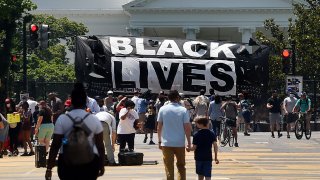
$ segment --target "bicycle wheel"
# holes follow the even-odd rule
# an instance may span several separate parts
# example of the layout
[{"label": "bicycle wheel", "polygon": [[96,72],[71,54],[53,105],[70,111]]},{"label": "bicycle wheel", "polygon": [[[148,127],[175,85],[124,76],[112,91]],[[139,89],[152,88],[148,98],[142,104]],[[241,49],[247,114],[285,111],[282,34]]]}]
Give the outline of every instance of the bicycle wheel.
[{"label": "bicycle wheel", "polygon": [[233,147],[234,143],[234,137],[231,129],[229,127],[228,132],[229,136],[228,134],[229,137],[229,147]]},{"label": "bicycle wheel", "polygon": [[221,147],[224,147],[225,146],[229,143],[230,137],[228,134],[228,130],[226,130],[225,134],[223,131],[222,135],[221,140],[222,138],[221,143],[221,145],[220,143]]},{"label": "bicycle wheel", "polygon": [[303,125],[301,120],[299,118],[295,123],[295,135],[298,140],[300,140],[302,138],[303,134]]}]

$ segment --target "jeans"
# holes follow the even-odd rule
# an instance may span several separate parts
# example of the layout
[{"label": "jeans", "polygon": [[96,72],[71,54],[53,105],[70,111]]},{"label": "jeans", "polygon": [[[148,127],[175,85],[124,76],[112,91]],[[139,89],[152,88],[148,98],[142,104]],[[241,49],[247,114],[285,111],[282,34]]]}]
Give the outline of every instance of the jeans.
[{"label": "jeans", "polygon": [[176,165],[178,170],[178,180],[186,180],[186,176],[185,159],[185,147],[166,147],[164,146],[162,147],[163,159],[165,167],[166,174],[167,180],[174,180],[174,156],[176,157],[177,161]]},{"label": "jeans", "polygon": [[103,139],[107,154],[107,158],[109,163],[115,163],[114,156],[114,154],[111,142],[110,134],[111,134],[109,125],[105,122],[102,122],[103,130],[104,128],[103,133]]}]

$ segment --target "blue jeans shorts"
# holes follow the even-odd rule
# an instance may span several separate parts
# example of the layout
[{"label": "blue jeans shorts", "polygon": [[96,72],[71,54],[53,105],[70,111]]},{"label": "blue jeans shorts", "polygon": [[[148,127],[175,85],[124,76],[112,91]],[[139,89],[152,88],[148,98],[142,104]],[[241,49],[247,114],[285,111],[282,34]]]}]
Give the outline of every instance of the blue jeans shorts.
[{"label": "blue jeans shorts", "polygon": [[196,172],[199,176],[200,175],[207,177],[211,177],[212,165],[212,161],[196,161]]}]

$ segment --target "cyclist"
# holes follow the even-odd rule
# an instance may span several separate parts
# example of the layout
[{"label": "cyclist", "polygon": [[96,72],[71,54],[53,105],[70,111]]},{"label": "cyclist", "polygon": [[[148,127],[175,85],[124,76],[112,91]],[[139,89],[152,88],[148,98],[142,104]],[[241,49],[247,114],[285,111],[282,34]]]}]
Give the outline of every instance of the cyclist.
[{"label": "cyclist", "polygon": [[292,123],[294,123],[297,118],[295,114],[293,113],[293,109],[297,101],[297,97],[296,99],[294,92],[290,89],[288,89],[289,95],[289,96],[285,98],[283,102],[283,106],[285,118],[287,125],[287,138],[290,138],[290,134],[289,133],[291,130]]},{"label": "cyclist", "polygon": [[[235,147],[239,147],[237,140],[237,131],[236,124],[237,110],[237,106],[236,102],[232,101],[232,100],[231,96],[226,96],[226,103],[225,101],[221,107],[221,110],[225,112],[225,116],[228,120],[226,121],[226,125],[232,127],[233,135],[235,139]],[[224,134],[226,133],[226,129],[224,129]]]},{"label": "cyclist", "polygon": [[295,112],[307,113],[305,117],[306,123],[306,135],[309,135],[310,129],[311,109],[311,100],[308,98],[307,97],[306,92],[302,92],[300,98],[296,103],[293,109],[294,113]]}]

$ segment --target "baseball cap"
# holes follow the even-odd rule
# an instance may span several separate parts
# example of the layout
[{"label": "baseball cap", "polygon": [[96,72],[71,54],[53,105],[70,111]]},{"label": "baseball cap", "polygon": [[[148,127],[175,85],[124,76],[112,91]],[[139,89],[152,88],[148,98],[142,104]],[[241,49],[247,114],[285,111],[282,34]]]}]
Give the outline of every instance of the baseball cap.
[{"label": "baseball cap", "polygon": [[68,107],[71,106],[71,100],[69,99],[67,100],[66,100],[64,105]]},{"label": "baseball cap", "polygon": [[109,94],[113,94],[113,91],[110,90],[106,93]]},{"label": "baseball cap", "polygon": [[306,96],[308,94],[306,92],[302,92],[301,91],[300,96],[304,96],[302,95]]}]

